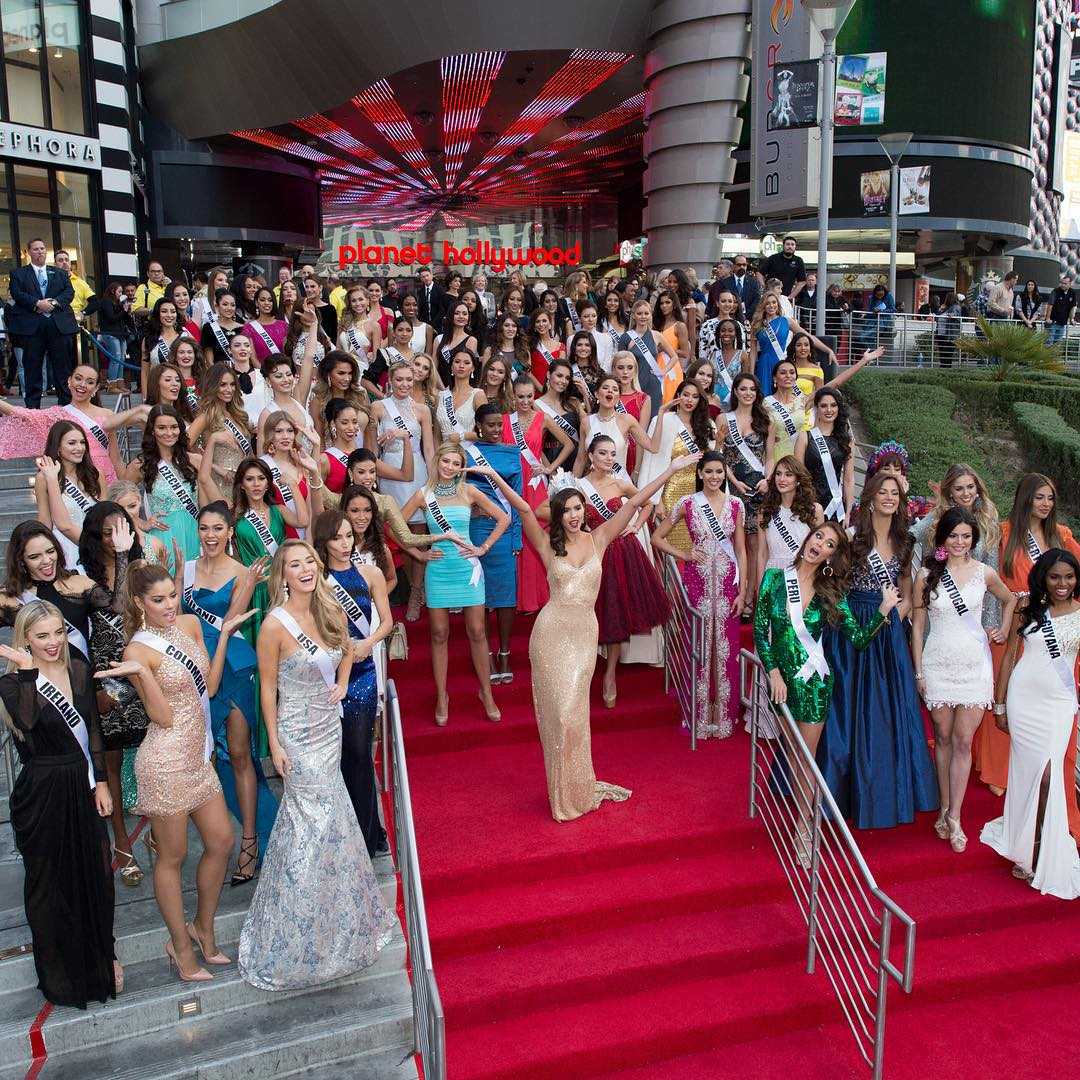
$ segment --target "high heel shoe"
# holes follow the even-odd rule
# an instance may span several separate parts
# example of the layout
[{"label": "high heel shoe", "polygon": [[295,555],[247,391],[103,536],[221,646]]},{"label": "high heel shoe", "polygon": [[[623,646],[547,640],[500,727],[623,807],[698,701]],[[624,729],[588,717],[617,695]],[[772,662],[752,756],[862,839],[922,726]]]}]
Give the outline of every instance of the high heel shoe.
[{"label": "high heel shoe", "polygon": [[[491,680],[497,679],[500,684],[512,683],[514,676],[513,671],[507,670],[501,671]],[[506,658],[506,665],[509,670],[510,649],[504,652],[500,651],[497,655],[501,665],[503,658]]]},{"label": "high heel shoe", "polygon": [[423,604],[424,596],[424,589],[422,583],[414,583],[411,588],[405,616],[407,622],[415,622],[419,620],[421,608]]},{"label": "high heel shoe", "polygon": [[220,966],[232,963],[232,960],[218,950],[213,956],[207,956],[201,939],[197,933],[194,924],[185,924],[188,934],[192,941],[197,946],[205,964]]},{"label": "high heel shoe", "polygon": [[449,698],[447,695],[445,706],[442,712],[440,712],[437,707],[434,716],[434,721],[436,725],[442,727],[446,726],[448,722],[449,704]]},{"label": "high heel shoe", "polygon": [[144,874],[132,852],[126,852],[113,848],[113,854],[117,862],[121,881],[129,887],[136,887],[144,880]]},{"label": "high heel shoe", "polygon": [[940,839],[945,840],[949,838],[949,827],[947,822],[948,816],[948,807],[942,809],[933,827],[935,833]]},{"label": "high heel shoe", "polygon": [[615,689],[609,694],[605,685],[602,692],[602,699],[604,704],[607,709],[613,709],[615,706],[617,698],[617,688]]},{"label": "high heel shoe", "polygon": [[186,974],[180,966],[176,958],[170,941],[166,941],[164,949],[171,968],[175,968],[181,981],[188,982],[201,982],[210,981],[214,978],[210,973],[203,968],[199,968],[191,975]]},{"label": "high heel shoe", "polygon": [[[230,887],[235,887],[247,884],[254,880],[259,850],[257,837],[242,836],[242,840],[239,851],[237,863],[237,870],[230,879]],[[247,870],[251,872],[243,872],[241,867]]]},{"label": "high heel shoe", "polygon": [[484,700],[482,692],[478,692],[478,696],[480,699],[486,715],[487,719],[492,722],[501,722],[501,711],[496,707],[489,709]]},{"label": "high heel shoe", "polygon": [[949,833],[948,837],[950,845],[953,851],[957,853],[961,853],[965,851],[967,843],[967,838],[961,828],[959,821],[949,817],[947,819],[949,827]]}]

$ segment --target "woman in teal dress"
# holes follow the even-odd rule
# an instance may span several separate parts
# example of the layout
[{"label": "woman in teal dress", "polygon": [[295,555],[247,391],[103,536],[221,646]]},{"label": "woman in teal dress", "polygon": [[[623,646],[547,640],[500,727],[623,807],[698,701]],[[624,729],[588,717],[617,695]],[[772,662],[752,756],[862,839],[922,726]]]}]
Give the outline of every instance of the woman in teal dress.
[{"label": "woman in teal dress", "polygon": [[[257,754],[258,726],[256,679],[257,662],[251,629],[236,630],[228,641],[225,665],[217,692],[210,698],[211,718],[215,747],[215,765],[229,809],[242,825],[242,837],[236,872],[230,881],[233,887],[253,881],[260,853],[265,850],[279,805],[268,786]],[[256,559],[246,568],[226,553],[233,534],[230,509],[224,501],[210,503],[200,511],[197,528],[201,544],[201,557],[184,564],[182,582],[183,609],[201,619],[204,642],[216,650],[222,622],[234,601],[240,610],[249,610],[253,593],[265,575],[268,559]]]},{"label": "woman in teal dress", "polygon": [[[492,697],[486,629],[484,578],[480,560],[502,536],[510,521],[509,515],[476,488],[464,482],[467,460],[459,442],[446,442],[435,452],[434,465],[426,485],[414,493],[401,510],[407,521],[413,513],[423,510],[431,534],[445,534],[450,538],[433,544],[442,557],[425,564],[426,603],[429,609],[433,672],[436,690],[435,723],[443,727],[448,721],[447,666],[450,609],[463,609],[473,665],[479,684],[479,694],[487,719],[495,721],[502,719]],[[470,521],[474,512],[491,517],[496,525],[482,544],[476,547],[469,541]]]},{"label": "woman in teal dress", "polygon": [[147,534],[161,539],[169,555],[170,571],[175,573],[173,550],[178,545],[185,561],[196,558],[200,553],[197,519],[202,491],[199,481],[200,454],[189,451],[185,423],[173,407],[168,405],[157,405],[151,410],[143,433],[141,453],[127,467],[125,478],[142,486],[152,527]]}]

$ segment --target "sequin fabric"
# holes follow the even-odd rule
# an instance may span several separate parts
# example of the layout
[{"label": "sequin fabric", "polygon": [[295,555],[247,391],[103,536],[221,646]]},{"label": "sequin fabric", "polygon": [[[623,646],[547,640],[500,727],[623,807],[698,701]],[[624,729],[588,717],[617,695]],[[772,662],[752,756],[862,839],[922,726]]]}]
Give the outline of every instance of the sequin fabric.
[{"label": "sequin fabric", "polygon": [[[189,813],[222,791],[213,764],[204,760],[205,734],[205,716],[200,698],[190,674],[179,662],[163,656],[154,675],[165,698],[173,707],[173,725],[167,728],[151,722],[136,755],[134,767],[138,791],[136,813],[154,817]],[[199,667],[205,679],[209,671],[209,658],[204,648],[177,627],[172,627],[154,631],[187,654]]]},{"label": "sequin fabric", "polygon": [[[685,468],[673,474],[663,487],[661,501],[666,513],[670,515],[683,498],[694,493],[696,486],[695,469]],[[667,540],[676,549],[689,555],[692,545],[688,531],[684,522],[678,521],[668,533]],[[671,456],[673,461],[689,453],[681,439],[675,438]]]},{"label": "sequin fabric", "polygon": [[[248,983],[263,990],[285,990],[322,984],[369,966],[392,936],[397,919],[384,904],[359,825],[340,770],[342,722],[338,706],[329,704],[328,689],[319,670],[307,653],[299,649],[281,661],[278,674],[278,738],[290,764],[283,795],[252,901],[241,931],[238,965],[241,974]],[[340,649],[329,651],[335,666],[341,659]]]},{"label": "sequin fabric", "polygon": [[575,567],[566,557],[554,557],[548,576],[551,597],[535,620],[529,646],[534,706],[543,750],[551,811],[556,821],[572,820],[596,809],[603,800],[625,801],[632,794],[628,789],[597,780],[592,763],[589,692],[596,661],[598,638],[598,624],[594,609],[601,581],[601,562],[595,552],[583,566]]}]

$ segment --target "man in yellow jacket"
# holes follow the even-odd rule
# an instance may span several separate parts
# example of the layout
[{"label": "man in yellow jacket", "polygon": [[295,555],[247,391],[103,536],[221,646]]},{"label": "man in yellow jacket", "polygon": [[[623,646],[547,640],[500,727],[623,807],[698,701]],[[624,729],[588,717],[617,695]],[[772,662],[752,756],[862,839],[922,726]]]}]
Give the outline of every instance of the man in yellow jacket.
[{"label": "man in yellow jacket", "polygon": [[[59,269],[67,272],[74,291],[74,296],[70,303],[71,309],[77,321],[81,326],[85,322],[87,306],[94,295],[94,289],[72,269],[70,253],[63,249],[58,249],[54,255],[54,265]],[[72,370],[79,361],[80,335],[76,334],[71,340]]]},{"label": "man in yellow jacket", "polygon": [[137,286],[132,311],[145,316],[152,310],[156,302],[163,297],[169,281],[165,274],[162,264],[155,260],[148,264],[146,282]]}]

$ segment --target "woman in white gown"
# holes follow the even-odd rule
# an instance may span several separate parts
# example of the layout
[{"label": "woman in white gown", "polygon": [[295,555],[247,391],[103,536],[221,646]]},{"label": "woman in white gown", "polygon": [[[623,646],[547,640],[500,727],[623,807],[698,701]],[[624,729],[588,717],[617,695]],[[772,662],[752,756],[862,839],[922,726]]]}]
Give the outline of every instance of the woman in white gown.
[{"label": "woman in white gown", "polygon": [[1066,799],[1073,793],[1074,777],[1065,775],[1063,764],[1076,731],[1077,693],[1074,670],[1080,643],[1080,564],[1072,554],[1059,548],[1044,552],[1030,572],[1028,604],[1015,621],[999,676],[994,711],[998,725],[1009,732],[1011,745],[1004,815],[985,824],[980,839],[1013,863],[1013,874],[1041,892],[1065,899],[1080,898],[1080,854],[1070,832]]}]

